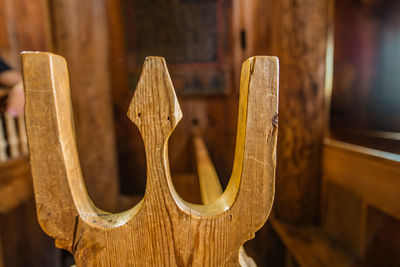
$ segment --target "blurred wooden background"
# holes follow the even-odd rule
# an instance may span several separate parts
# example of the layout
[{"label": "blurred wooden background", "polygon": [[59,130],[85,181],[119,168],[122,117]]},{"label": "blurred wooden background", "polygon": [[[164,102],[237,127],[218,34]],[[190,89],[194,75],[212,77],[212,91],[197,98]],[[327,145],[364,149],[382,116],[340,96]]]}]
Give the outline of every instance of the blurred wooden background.
[{"label": "blurred wooden background", "polygon": [[[203,137],[223,186],[228,182],[232,166],[236,128],[240,63],[251,55],[274,55],[280,58],[280,101],[277,178],[273,218],[246,246],[248,252],[260,266],[400,266],[400,210],[398,205],[400,139],[398,69],[400,31],[399,6],[396,0],[196,0],[141,1],[95,0],[0,0],[0,55],[14,67],[20,68],[19,52],[25,50],[51,51],[65,56],[69,66],[78,145],[84,175],[90,196],[99,207],[111,211],[124,209],[133,203],[132,198],[143,193],[146,180],[144,148],[137,130],[127,117],[126,113],[144,57],[150,55],[166,57],[184,115],[169,143],[171,170],[178,191],[184,199],[195,202],[200,200],[193,177],[196,168],[192,140],[194,131]],[[53,248],[52,242],[36,226],[33,201],[28,201],[0,218],[5,266],[60,266],[63,255]],[[21,257],[20,251],[26,251],[29,256]]]}]

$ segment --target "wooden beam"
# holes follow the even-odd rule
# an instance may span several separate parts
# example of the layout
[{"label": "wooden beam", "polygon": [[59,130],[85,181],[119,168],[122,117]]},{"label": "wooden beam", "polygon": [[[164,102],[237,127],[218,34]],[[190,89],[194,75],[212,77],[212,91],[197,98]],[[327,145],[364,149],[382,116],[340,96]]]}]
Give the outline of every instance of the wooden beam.
[{"label": "wooden beam", "polygon": [[281,67],[279,124],[280,124],[277,160],[277,176],[275,210],[277,217],[293,222],[304,223],[316,223],[318,216],[319,190],[320,184],[322,142],[325,124],[324,96],[326,83],[325,74],[327,67],[328,31],[330,23],[329,16],[331,0],[284,0],[280,1],[272,1],[269,13],[272,17],[272,37],[271,54],[279,58]]},{"label": "wooden beam", "polygon": [[50,8],[53,22],[53,29],[55,45],[55,51],[65,57],[68,63],[71,80],[71,90],[77,138],[77,143],[82,167],[89,193],[95,203],[101,208],[108,210],[114,210],[117,202],[118,192],[118,185],[116,155],[116,149],[111,98],[109,66],[109,54],[106,7],[105,0],[89,0],[85,1],[71,0],[50,0]]}]

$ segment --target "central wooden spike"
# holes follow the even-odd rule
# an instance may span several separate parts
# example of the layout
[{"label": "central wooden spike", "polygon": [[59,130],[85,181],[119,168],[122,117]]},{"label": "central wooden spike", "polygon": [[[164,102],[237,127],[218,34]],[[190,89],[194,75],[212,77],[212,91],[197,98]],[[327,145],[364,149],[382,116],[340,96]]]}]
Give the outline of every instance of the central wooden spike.
[{"label": "central wooden spike", "polygon": [[[147,163],[147,172],[146,195],[145,202],[157,209],[168,204],[166,202],[174,203],[171,194],[174,190],[170,175],[168,163],[168,147],[167,149],[168,138],[182,117],[182,114],[164,58],[160,57],[147,57],[144,63],[141,75],[128,110],[128,117],[136,124],[139,129],[143,139],[145,147]],[[146,200],[151,199],[151,201]]]},{"label": "central wooden spike", "polygon": [[162,143],[170,135],[182,117],[182,113],[170,78],[164,58],[160,57],[147,57],[144,63],[142,72],[128,111],[128,116],[138,127],[143,137],[145,143],[152,140],[148,140],[150,135],[161,133],[163,138]]}]

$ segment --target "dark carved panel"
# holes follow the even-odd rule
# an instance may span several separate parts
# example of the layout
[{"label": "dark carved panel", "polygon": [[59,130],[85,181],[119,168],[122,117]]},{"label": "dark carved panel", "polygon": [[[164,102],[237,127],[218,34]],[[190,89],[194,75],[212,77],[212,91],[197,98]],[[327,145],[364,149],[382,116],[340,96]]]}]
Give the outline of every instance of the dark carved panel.
[{"label": "dark carved panel", "polygon": [[124,0],[126,35],[128,36],[127,47],[130,63],[130,71],[133,88],[140,74],[141,67],[146,56],[161,56],[166,58],[167,62],[175,88],[180,95],[206,94],[217,94],[225,92],[228,85],[229,77],[228,64],[226,55],[228,51],[227,34],[227,24],[226,4],[224,0]]}]

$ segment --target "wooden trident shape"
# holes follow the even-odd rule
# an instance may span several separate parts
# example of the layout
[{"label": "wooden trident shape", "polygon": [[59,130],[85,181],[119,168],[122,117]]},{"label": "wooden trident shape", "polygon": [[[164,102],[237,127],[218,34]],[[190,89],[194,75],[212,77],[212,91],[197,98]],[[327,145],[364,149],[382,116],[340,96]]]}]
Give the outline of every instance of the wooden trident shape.
[{"label": "wooden trident shape", "polygon": [[196,205],[185,202],[175,191],[170,175],[168,157],[168,139],[182,115],[164,59],[159,57],[150,57],[145,60],[142,73],[128,111],[128,117],[139,127],[145,146],[147,165],[147,183],[144,198],[135,206],[125,212],[114,214],[103,211],[96,207],[87,194],[82,175],[76,145],[66,60],[54,54],[29,52],[22,54],[26,95],[26,120],[38,219],[43,230],[56,240],[56,246],[68,250],[74,255],[77,266],[239,266],[239,249],[267,220],[273,203],[276,154],[277,126],[276,122],[278,106],[277,88],[278,80],[278,60],[272,57],[256,57],[248,59],[242,66],[236,150],[232,176],[224,193],[214,202],[207,205]]}]

